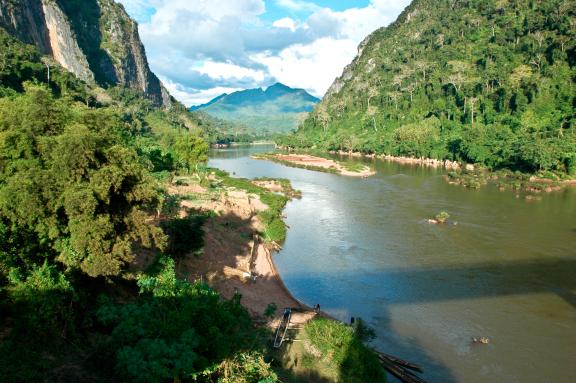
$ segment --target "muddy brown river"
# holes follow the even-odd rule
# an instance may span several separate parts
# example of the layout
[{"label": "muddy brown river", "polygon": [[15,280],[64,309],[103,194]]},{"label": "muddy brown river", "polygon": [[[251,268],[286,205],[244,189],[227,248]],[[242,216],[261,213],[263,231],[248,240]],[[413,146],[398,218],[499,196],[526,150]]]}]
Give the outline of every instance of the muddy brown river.
[{"label": "muddy brown river", "polygon": [[[250,159],[250,154],[259,151],[271,151],[270,147],[256,146],[212,151],[210,165],[247,178],[266,176],[288,178],[304,197],[289,203],[285,211],[290,228],[283,250],[275,256],[275,262],[287,286],[295,296],[310,305],[320,303],[323,310],[344,321],[360,316],[375,329],[378,336],[372,345],[383,351],[424,365],[426,381],[439,383],[462,382],[535,382],[576,383],[576,188],[544,195],[541,200],[529,201],[514,192],[500,192],[494,186],[472,191],[447,184],[442,178],[443,171],[377,161],[373,163],[378,175],[365,180],[292,168],[268,162]],[[444,209],[458,225],[429,225],[425,220]],[[489,337],[489,345],[472,344],[471,337]]]}]

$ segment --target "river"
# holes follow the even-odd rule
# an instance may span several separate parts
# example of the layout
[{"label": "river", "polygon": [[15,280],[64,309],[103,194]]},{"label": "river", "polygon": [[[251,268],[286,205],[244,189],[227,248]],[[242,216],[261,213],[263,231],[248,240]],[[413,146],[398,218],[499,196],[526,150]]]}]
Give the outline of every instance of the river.
[{"label": "river", "polygon": [[[283,250],[275,255],[275,262],[287,286],[295,296],[311,306],[320,303],[322,310],[344,321],[360,316],[375,329],[378,337],[373,344],[377,349],[424,365],[426,381],[443,383],[458,382],[539,382],[576,383],[576,188],[545,195],[538,201],[528,201],[511,191],[501,192],[494,187],[470,190],[448,184],[441,178],[444,171],[372,160],[378,175],[365,180],[292,168],[269,162],[250,159],[250,154],[260,151],[271,151],[271,147],[255,146],[212,151],[210,165],[246,178],[266,176],[288,178],[304,197],[289,203],[285,211],[289,228]],[[458,225],[429,225],[424,220],[445,209]],[[491,341],[488,345],[471,344],[473,336],[487,336]]]}]

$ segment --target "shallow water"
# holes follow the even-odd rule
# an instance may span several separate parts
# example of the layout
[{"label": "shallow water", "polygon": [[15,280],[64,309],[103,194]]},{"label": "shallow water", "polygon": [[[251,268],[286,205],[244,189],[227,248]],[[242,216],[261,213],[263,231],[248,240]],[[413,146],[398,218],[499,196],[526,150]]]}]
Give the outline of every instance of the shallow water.
[{"label": "shallow water", "polygon": [[[425,369],[424,378],[430,382],[576,382],[576,188],[541,196],[542,200],[529,202],[512,192],[499,192],[494,186],[472,191],[447,184],[442,178],[443,171],[374,161],[377,175],[365,180],[293,168],[248,158],[254,151],[270,151],[270,147],[256,147],[213,151],[209,165],[249,178],[265,176],[287,178],[303,193],[303,198],[289,203],[285,211],[290,228],[283,250],[275,256],[275,262],[286,284],[295,296],[310,305],[320,303],[323,310],[345,321],[354,316],[363,318],[376,330],[378,337],[374,344],[378,349],[423,365]],[[458,225],[428,225],[424,220],[445,209]],[[471,336],[486,336],[491,340],[489,345],[471,345]]]}]

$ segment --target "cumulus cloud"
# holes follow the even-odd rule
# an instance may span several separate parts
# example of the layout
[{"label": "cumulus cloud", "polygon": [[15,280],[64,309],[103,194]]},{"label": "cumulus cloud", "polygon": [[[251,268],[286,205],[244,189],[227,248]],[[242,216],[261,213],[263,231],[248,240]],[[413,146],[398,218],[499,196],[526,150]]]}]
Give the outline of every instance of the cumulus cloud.
[{"label": "cumulus cloud", "polygon": [[279,6],[283,7],[292,11],[316,11],[322,8],[312,2],[299,0],[276,0],[276,2]]},{"label": "cumulus cloud", "polygon": [[339,40],[332,38],[321,38],[310,44],[297,44],[284,49],[278,54],[262,53],[254,55],[252,59],[266,66],[270,74],[277,80],[292,87],[303,88],[315,95],[322,96],[334,80],[355,55],[357,50],[357,43],[352,40]]},{"label": "cumulus cloud", "polygon": [[238,78],[250,78],[259,81],[263,81],[266,75],[263,71],[247,68],[229,63],[222,63],[210,61],[206,61],[197,71],[203,74],[205,74],[213,78],[229,79]]},{"label": "cumulus cloud", "polygon": [[175,82],[170,79],[160,76],[160,79],[173,97],[179,100],[186,105],[197,105],[206,103],[216,97],[225,93],[229,94],[243,89],[245,88],[240,88],[221,86],[213,87],[209,89],[198,89],[191,87],[187,87],[178,82]]},{"label": "cumulus cloud", "polygon": [[206,102],[206,98],[239,89],[265,87],[278,80],[290,86],[303,88],[320,97],[356,54],[356,46],[372,31],[393,21],[410,0],[371,0],[367,6],[353,8],[353,0],[349,9],[338,11],[317,5],[313,1],[293,0],[274,0],[278,9],[285,9],[286,15],[273,21],[266,21],[266,3],[262,0],[120,0],[131,15],[140,21],[140,32],[147,51],[152,69],[161,77],[175,97],[188,105]]},{"label": "cumulus cloud", "polygon": [[285,29],[289,29],[290,31],[295,32],[297,27],[296,26],[296,21],[289,17],[286,17],[275,21],[272,25],[277,28]]}]

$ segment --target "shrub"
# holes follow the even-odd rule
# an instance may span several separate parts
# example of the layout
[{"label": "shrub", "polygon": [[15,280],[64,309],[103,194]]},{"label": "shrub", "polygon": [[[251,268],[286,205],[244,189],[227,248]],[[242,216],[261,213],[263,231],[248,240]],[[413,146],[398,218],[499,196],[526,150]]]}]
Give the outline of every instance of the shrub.
[{"label": "shrub", "polygon": [[440,223],[445,223],[450,217],[450,216],[447,212],[443,211],[439,213],[435,216],[436,221],[437,221]]}]

